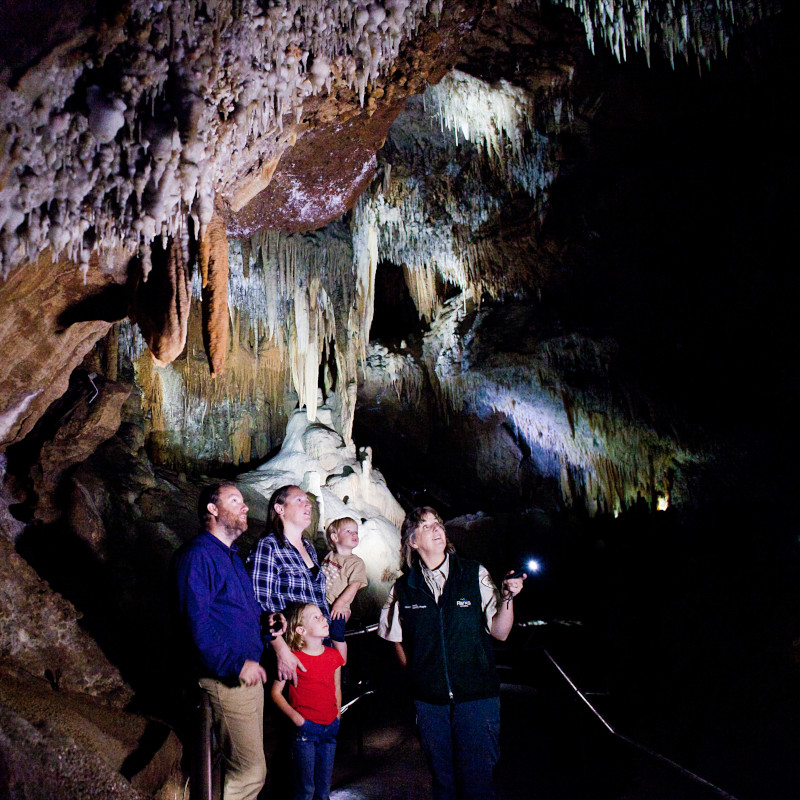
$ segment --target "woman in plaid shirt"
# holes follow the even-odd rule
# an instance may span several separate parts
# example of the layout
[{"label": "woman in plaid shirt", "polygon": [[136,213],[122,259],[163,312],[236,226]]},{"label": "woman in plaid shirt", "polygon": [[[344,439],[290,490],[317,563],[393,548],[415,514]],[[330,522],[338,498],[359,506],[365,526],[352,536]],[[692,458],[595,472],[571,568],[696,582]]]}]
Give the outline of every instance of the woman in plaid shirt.
[{"label": "woman in plaid shirt", "polygon": [[[261,539],[247,561],[247,568],[252,581],[256,598],[265,613],[281,612],[291,603],[311,603],[319,607],[329,621],[330,614],[325,595],[325,577],[320,567],[313,544],[302,534],[311,524],[312,505],[306,493],[296,485],[287,485],[275,491],[269,501],[268,523],[272,532]],[[285,642],[282,635],[273,635],[271,644],[276,654],[279,680],[290,680],[296,684],[296,670],[304,668]]]}]

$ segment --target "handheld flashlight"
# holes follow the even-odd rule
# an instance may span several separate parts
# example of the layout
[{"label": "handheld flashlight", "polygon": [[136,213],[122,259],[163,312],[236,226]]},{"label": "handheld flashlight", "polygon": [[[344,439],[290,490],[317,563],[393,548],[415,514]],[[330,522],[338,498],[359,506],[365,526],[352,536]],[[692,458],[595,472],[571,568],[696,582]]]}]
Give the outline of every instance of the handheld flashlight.
[{"label": "handheld flashlight", "polygon": [[530,559],[527,563],[524,569],[518,570],[507,576],[505,579],[513,579],[520,578],[524,575],[537,573],[541,571],[541,565],[539,561],[535,559]]}]

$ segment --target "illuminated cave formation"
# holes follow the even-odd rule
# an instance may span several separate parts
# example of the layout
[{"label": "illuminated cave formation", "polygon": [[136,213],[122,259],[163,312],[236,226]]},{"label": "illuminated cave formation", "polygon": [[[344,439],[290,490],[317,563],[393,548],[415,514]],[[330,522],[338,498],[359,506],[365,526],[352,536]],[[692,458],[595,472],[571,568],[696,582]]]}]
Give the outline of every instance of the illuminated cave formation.
[{"label": "illuminated cave formation", "polygon": [[[104,8],[77,0],[41,3],[41,20],[25,20],[24,3],[5,2],[0,89],[0,537],[6,553],[0,583],[0,781],[41,782],[43,796],[55,797],[53,760],[69,753],[71,796],[168,796],[181,782],[177,740],[165,728],[151,766],[129,781],[124,767],[149,722],[119,709],[132,695],[158,720],[180,716],[147,647],[172,658],[174,643],[162,620],[170,554],[194,531],[193,501],[207,476],[236,476],[252,507],[250,541],[263,530],[265,500],[276,486],[296,482],[315,496],[321,524],[343,513],[359,518],[371,585],[361,612],[373,615],[396,573],[397,528],[410,505],[429,500],[460,519],[467,548],[488,530],[512,548],[525,536],[586,542],[586,563],[616,558],[615,516],[643,549],[671,534],[687,549],[687,570],[704,559],[702,532],[736,550],[738,540],[707,509],[780,509],[793,479],[774,429],[793,409],[788,311],[796,279],[782,269],[796,168],[783,106],[797,57],[786,55],[792,19],[780,0],[509,0],[455,4],[434,0],[129,1]],[[62,721],[39,736],[34,729],[52,711]],[[623,587],[639,573],[627,563],[614,578]],[[598,577],[572,587],[584,599]],[[671,585],[655,582],[651,591],[671,596]],[[115,731],[105,753],[98,731]],[[743,474],[753,498],[740,499]]]},{"label": "illuminated cave formation", "polygon": [[333,521],[343,516],[358,520],[360,541],[356,553],[366,561],[369,586],[359,594],[358,608],[361,615],[373,617],[377,614],[399,569],[399,532],[405,513],[390,491],[381,473],[372,467],[372,455],[368,446],[357,453],[354,443],[347,444],[332,428],[332,410],[324,405],[318,409],[317,421],[312,421],[305,410],[298,409],[290,417],[280,452],[257,469],[241,475],[239,484],[251,509],[250,516],[266,520],[267,502],[274,491],[284,485],[291,484],[300,485],[314,500],[320,534]]}]

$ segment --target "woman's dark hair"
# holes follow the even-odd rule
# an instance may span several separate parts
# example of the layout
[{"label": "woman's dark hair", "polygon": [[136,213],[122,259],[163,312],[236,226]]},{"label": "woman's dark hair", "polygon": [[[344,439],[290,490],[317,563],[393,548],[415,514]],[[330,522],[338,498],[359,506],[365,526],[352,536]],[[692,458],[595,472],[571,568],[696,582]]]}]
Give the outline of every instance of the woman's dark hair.
[{"label": "woman's dark hair", "polygon": [[[414,509],[408,513],[403,522],[401,530],[401,555],[409,569],[419,560],[419,553],[411,546],[415,541],[416,533],[419,526],[426,514],[432,514],[438,523],[444,528],[444,522],[436,510],[429,506],[422,506]],[[451,554],[455,553],[455,548],[449,538],[445,528],[446,544],[446,553]]]},{"label": "woman's dark hair", "polygon": [[218,504],[220,494],[222,489],[227,487],[238,488],[234,482],[228,481],[219,481],[203,487],[200,491],[198,499],[198,518],[205,524],[207,524],[211,515],[207,507],[210,504]]},{"label": "woman's dark hair", "polygon": [[275,509],[276,504],[284,505],[291,489],[301,489],[295,485],[285,485],[274,491],[269,501],[268,508],[268,529],[272,531],[281,545],[285,545],[285,538],[282,520]]}]

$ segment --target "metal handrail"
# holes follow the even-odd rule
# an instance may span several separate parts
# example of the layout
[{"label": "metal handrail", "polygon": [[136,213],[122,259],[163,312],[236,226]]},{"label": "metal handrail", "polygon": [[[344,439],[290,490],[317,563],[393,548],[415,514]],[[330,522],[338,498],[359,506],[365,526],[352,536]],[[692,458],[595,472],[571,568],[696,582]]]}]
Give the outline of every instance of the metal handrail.
[{"label": "metal handrail", "polygon": [[342,716],[359,701],[366,697],[376,694],[376,690],[371,689],[357,695],[349,701],[341,706],[340,713]]},{"label": "metal handrail", "polygon": [[546,649],[542,648],[545,655],[550,662],[575,693],[607,730],[610,734],[652,757],[670,766],[691,780],[710,789],[726,800],[738,800],[735,796],[731,794],[665,756],[616,731],[589,701],[586,696],[577,686]]},{"label": "metal handrail", "polygon": [[345,631],[345,638],[350,637],[359,636],[364,634],[373,632],[377,631],[379,627],[379,623],[375,623],[373,624],[367,625],[357,629]]}]

